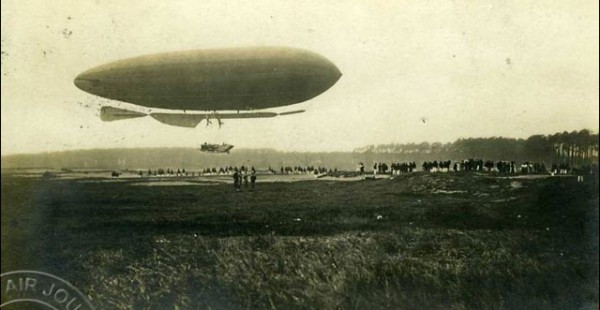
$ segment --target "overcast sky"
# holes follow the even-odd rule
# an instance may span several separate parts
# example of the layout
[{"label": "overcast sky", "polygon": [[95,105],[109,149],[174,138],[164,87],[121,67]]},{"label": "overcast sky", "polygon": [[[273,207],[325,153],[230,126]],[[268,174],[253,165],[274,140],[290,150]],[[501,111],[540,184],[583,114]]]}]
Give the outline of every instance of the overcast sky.
[{"label": "overcast sky", "polygon": [[[480,1],[278,1],[136,1],[108,0],[48,1],[2,0],[2,116],[1,153],[8,154],[77,149],[127,147],[196,147],[203,142],[227,142],[240,147],[266,147],[284,150],[307,150],[322,151],[349,150],[369,144],[432,141],[450,142],[458,138],[499,136],[516,137],[584,129],[598,130],[598,2],[587,0],[540,1],[536,0]],[[122,58],[168,51],[241,46],[287,46],[308,49],[325,56],[338,66],[344,75],[332,88],[316,98],[283,110],[307,109],[305,113],[270,119],[226,120],[223,127],[205,127],[204,122],[194,129],[167,126],[148,117],[114,122],[102,122],[98,116],[98,104],[127,107],[127,104],[101,99],[77,89],[73,84],[74,76],[88,68]]]}]

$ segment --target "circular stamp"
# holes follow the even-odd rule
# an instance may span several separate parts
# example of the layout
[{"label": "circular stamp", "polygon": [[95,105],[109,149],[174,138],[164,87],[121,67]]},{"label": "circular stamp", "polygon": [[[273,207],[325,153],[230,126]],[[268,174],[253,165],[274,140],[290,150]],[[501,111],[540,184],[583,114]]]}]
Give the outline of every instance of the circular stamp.
[{"label": "circular stamp", "polygon": [[4,309],[19,308],[32,308],[35,304],[35,308],[50,309],[85,310],[94,308],[86,296],[68,282],[54,275],[43,272],[30,270],[20,270],[0,274],[1,280],[1,301],[0,308]]}]

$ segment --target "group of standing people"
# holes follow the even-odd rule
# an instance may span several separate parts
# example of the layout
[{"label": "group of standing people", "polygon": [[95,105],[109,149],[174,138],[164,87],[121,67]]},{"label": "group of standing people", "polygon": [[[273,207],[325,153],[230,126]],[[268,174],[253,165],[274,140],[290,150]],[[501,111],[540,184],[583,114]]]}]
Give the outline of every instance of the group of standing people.
[{"label": "group of standing people", "polygon": [[255,172],[253,169],[249,177],[245,170],[238,171],[236,168],[232,176],[233,180],[234,191],[238,192],[242,191],[242,183],[246,190],[254,191],[255,189],[255,185],[257,177]]}]

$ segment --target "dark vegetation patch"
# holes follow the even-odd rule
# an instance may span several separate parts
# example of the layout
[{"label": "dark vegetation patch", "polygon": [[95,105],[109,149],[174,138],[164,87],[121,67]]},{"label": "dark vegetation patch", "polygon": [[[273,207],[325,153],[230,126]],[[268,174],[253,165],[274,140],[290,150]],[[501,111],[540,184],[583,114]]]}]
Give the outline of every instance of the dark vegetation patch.
[{"label": "dark vegetation patch", "polygon": [[450,308],[566,309],[598,307],[598,195],[596,182],[578,183],[572,178],[508,179],[486,174],[448,173],[431,174],[415,173],[384,180],[348,182],[309,181],[290,183],[258,183],[256,192],[233,193],[230,185],[200,186],[132,186],[132,182],[87,182],[49,178],[24,178],[2,175],[2,270],[35,269],[53,273],[66,279],[87,294],[98,308],[204,308],[231,309],[244,308],[269,309]]}]

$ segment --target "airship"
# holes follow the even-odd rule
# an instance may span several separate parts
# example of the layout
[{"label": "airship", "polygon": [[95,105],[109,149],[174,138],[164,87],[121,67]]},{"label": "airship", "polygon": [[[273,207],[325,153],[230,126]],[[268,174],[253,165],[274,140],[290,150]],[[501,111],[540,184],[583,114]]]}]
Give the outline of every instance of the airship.
[{"label": "airship", "polygon": [[165,110],[146,113],[112,106],[102,106],[100,116],[103,121],[111,121],[150,116],[165,124],[187,127],[195,127],[204,119],[209,125],[211,119],[217,119],[220,127],[222,119],[267,118],[304,112],[304,110],[281,112],[273,112],[268,109],[290,106],[309,100],[325,92],[339,80],[342,74],[335,64],[319,54],[303,49],[284,47],[250,47],[240,48],[197,50],[173,52],[148,55],[115,61],[92,68],[79,74],[74,81],[75,86],[90,94],[147,108]]}]

